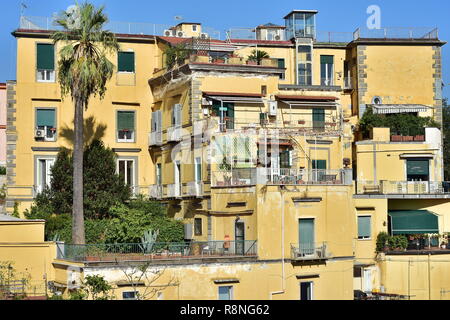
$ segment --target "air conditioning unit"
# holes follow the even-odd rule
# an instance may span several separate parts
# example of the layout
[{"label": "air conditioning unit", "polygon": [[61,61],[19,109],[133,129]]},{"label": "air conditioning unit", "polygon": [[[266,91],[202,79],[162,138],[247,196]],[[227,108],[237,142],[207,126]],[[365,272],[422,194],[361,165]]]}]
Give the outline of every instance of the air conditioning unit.
[{"label": "air conditioning unit", "polygon": [[202,105],[207,106],[208,106],[212,105],[212,101],[205,98],[202,98]]},{"label": "air conditioning unit", "polygon": [[277,116],[278,106],[278,102],[276,101],[269,101],[269,115],[272,116]]},{"label": "air conditioning unit", "polygon": [[37,138],[44,139],[46,135],[46,131],[42,129],[36,129],[35,132],[35,138]]},{"label": "air conditioning unit", "polygon": [[205,33],[201,33],[200,38],[203,39],[209,39],[209,34]]},{"label": "air conditioning unit", "polygon": [[181,37],[181,38],[185,37],[185,33],[182,31],[178,31],[176,35],[178,36],[176,37]]},{"label": "air conditioning unit", "polygon": [[281,36],[279,35],[275,35],[274,38],[275,41],[280,41],[281,40]]},{"label": "air conditioning unit", "polygon": [[170,30],[164,30],[164,36],[168,37],[172,36],[172,31]]}]

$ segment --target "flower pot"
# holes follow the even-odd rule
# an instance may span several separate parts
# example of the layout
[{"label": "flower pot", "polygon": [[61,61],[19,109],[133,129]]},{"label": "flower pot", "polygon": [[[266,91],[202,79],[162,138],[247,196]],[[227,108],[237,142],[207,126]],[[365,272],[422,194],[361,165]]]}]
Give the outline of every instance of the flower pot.
[{"label": "flower pot", "polygon": [[401,142],[402,140],[402,136],[400,135],[392,135],[391,137],[391,141],[396,142]]}]

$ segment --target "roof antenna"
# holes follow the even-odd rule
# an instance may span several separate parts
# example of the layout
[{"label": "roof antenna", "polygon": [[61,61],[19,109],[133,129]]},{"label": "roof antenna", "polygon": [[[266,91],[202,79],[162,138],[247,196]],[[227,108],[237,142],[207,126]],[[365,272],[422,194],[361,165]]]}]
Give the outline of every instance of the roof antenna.
[{"label": "roof antenna", "polygon": [[25,9],[28,9],[28,6],[23,2],[21,2],[20,7],[21,5],[21,10],[20,8],[21,14],[20,12],[22,18],[24,15]]}]

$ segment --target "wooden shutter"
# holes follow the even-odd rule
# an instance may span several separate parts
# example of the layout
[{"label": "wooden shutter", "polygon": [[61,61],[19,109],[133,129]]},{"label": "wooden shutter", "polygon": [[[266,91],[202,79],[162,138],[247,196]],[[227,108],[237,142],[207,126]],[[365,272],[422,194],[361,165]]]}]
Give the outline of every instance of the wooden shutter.
[{"label": "wooden shutter", "polygon": [[119,52],[118,55],[118,71],[121,72],[135,72],[135,53],[133,52]]},{"label": "wooden shutter", "polygon": [[54,45],[52,44],[38,44],[37,47],[37,69],[40,70],[54,70],[55,68],[55,64]]}]

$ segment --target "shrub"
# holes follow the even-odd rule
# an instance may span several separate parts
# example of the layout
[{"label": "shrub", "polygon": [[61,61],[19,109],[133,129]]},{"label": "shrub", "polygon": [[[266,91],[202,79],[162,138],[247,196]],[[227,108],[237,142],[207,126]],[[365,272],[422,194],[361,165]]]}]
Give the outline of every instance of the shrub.
[{"label": "shrub", "polygon": [[2,166],[0,166],[0,175],[6,175],[6,167]]},{"label": "shrub", "polygon": [[380,232],[377,237],[376,246],[377,253],[378,252],[382,252],[384,249],[388,244],[389,235],[385,232]]}]

